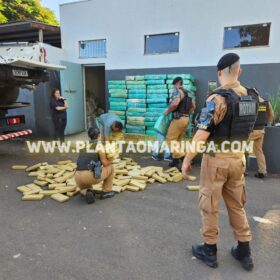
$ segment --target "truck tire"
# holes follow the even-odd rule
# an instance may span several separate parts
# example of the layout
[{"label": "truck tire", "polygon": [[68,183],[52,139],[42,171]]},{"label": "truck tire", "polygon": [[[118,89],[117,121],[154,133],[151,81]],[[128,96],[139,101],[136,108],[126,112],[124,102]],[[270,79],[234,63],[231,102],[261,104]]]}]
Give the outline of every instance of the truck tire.
[{"label": "truck tire", "polygon": [[17,99],[19,94],[19,89],[15,87],[3,87],[5,88],[0,87],[0,105],[6,105],[14,103]]}]

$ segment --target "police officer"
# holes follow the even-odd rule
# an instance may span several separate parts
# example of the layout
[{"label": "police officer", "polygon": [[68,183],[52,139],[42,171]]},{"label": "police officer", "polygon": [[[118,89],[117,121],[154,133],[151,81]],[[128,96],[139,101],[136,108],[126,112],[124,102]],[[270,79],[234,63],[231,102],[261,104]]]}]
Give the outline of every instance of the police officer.
[{"label": "police officer", "polygon": [[254,129],[250,136],[249,140],[254,141],[253,147],[253,151],[256,157],[258,166],[258,171],[255,175],[255,177],[262,179],[266,177],[267,177],[267,172],[265,156],[263,152],[263,144],[265,133],[265,126],[269,125],[268,124],[268,123],[272,123],[274,118],[274,115],[271,103],[263,98],[259,96],[259,105],[258,116],[256,122],[254,126]]},{"label": "police officer", "polygon": [[180,144],[182,140],[188,126],[189,122],[189,114],[195,110],[195,103],[192,99],[188,94],[187,90],[183,88],[183,79],[180,77],[178,77],[173,80],[174,90],[172,101],[168,109],[165,110],[165,116],[172,112],[173,119],[172,120],[167,133],[167,140],[168,146],[172,154],[172,162],[168,165],[171,167],[176,167],[180,170],[180,160],[183,160],[185,153],[182,152],[181,149],[172,149],[172,145],[178,143],[176,144]]},{"label": "police officer", "polygon": [[[235,238],[238,242],[238,246],[231,248],[231,254],[236,260],[240,261],[244,269],[249,270],[253,269],[253,261],[251,255],[249,243],[252,237],[244,208],[246,198],[244,186],[245,159],[243,151],[235,152],[220,152],[218,149],[216,153],[203,154],[200,178],[199,207],[201,209],[202,221],[202,233],[204,245],[192,245],[192,251],[194,256],[202,261],[207,265],[214,268],[218,266],[217,259],[217,245],[219,234],[219,203],[222,196],[228,211],[229,219]],[[247,140],[256,120],[258,107],[258,95],[254,89],[247,89],[241,85],[238,79],[241,73],[239,55],[230,53],[223,56],[218,63],[217,67],[218,73],[218,77],[221,87],[216,89],[206,100],[206,107],[202,109],[198,124],[198,129],[193,139],[194,143],[204,142],[211,140],[220,145],[226,140],[242,139]],[[198,152],[194,151],[188,153],[184,160],[182,168],[183,174],[186,178],[191,167],[191,162]]]},{"label": "police officer", "polygon": [[[75,174],[75,179],[76,183],[80,190],[81,195],[85,197],[87,203],[89,204],[94,203],[95,199],[95,194],[92,188],[92,185],[97,184],[103,181],[103,186],[100,198],[105,199],[113,197],[116,193],[112,191],[114,174],[114,169],[111,161],[106,158],[105,152],[100,149],[96,149],[100,132],[97,127],[93,127],[89,129],[88,134],[92,142],[92,146],[88,149],[84,149],[81,151],[77,161],[77,170]],[[92,167],[97,164],[99,169],[98,175]]]}]

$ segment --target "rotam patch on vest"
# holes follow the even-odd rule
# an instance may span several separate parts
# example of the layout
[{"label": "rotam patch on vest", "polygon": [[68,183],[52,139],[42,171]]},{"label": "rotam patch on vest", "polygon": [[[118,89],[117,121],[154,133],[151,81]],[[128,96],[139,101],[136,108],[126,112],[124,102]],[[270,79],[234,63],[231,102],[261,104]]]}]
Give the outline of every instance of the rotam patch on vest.
[{"label": "rotam patch on vest", "polygon": [[239,116],[248,116],[255,115],[256,113],[256,103],[254,102],[240,102],[239,105]]}]

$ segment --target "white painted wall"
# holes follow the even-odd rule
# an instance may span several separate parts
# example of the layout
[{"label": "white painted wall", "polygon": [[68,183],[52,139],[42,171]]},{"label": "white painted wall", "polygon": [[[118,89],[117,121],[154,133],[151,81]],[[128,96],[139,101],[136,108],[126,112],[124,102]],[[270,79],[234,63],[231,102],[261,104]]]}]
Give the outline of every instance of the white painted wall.
[{"label": "white painted wall", "polygon": [[[91,0],[61,5],[60,10],[62,41],[62,45],[67,54],[67,60],[83,64],[94,64],[105,63],[107,70],[114,69],[130,69],[172,67],[205,66],[216,65],[218,58],[230,50],[223,50],[223,39],[224,27],[229,26],[272,22],[269,47],[256,47],[237,49],[233,50],[240,55],[243,64],[280,63],[280,19],[279,15],[280,7],[280,0],[158,0]],[[144,55],[144,35],[163,33],[180,31],[180,52],[175,54]],[[79,59],[78,40],[107,39],[107,58],[95,59]]]}]

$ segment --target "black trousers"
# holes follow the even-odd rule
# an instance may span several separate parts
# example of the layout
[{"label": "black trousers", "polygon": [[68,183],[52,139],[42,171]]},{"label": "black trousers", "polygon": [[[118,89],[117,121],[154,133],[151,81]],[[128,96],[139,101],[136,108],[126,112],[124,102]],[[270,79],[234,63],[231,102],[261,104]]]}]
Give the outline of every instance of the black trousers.
[{"label": "black trousers", "polygon": [[64,141],[64,134],[67,123],[67,119],[63,118],[53,118],[54,128],[55,128],[55,132],[54,136],[55,140],[59,140],[58,139],[62,142]]}]

